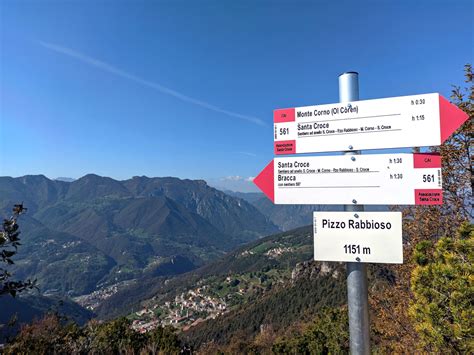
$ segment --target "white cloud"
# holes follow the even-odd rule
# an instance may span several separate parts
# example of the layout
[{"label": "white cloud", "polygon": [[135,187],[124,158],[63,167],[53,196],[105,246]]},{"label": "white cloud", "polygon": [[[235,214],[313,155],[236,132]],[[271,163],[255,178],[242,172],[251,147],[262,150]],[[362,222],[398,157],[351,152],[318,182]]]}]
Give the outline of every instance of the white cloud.
[{"label": "white cloud", "polygon": [[241,119],[262,126],[266,126],[265,122],[261,119],[256,117],[245,115],[231,111],[226,110],[201,100],[188,96],[177,91],[164,86],[156,82],[147,80],[127,72],[112,65],[68,48],[47,42],[39,41],[37,43],[46,48],[55,52],[68,56],[95,67],[118,76],[158,91],[164,94],[172,96],[185,102],[193,104],[207,109],[216,112],[235,118]]},{"label": "white cloud", "polygon": [[243,177],[239,176],[229,176],[221,178],[221,181],[243,181],[244,179]]},{"label": "white cloud", "polygon": [[248,177],[237,176],[239,175],[235,176],[231,176],[223,177],[219,180],[224,181],[235,181],[233,182],[240,181],[249,182],[253,182],[253,181],[255,177],[252,176]]},{"label": "white cloud", "polygon": [[213,178],[205,179],[209,185],[216,188],[224,191],[229,190],[239,192],[258,192],[258,189],[253,182],[254,177],[243,177],[238,175],[236,176],[230,176],[218,178]]}]

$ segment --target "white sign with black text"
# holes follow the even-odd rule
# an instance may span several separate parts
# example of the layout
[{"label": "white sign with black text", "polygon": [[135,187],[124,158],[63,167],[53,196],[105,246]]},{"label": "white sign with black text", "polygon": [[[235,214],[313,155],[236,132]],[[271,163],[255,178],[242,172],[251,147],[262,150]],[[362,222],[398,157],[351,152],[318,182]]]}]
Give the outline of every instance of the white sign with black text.
[{"label": "white sign with black text", "polygon": [[313,212],[314,247],[314,260],[321,261],[329,261],[375,263],[386,263],[403,264],[402,229],[402,217],[401,212]]},{"label": "white sign with black text", "polygon": [[437,93],[426,94],[349,102],[282,109],[274,110],[274,148],[275,154],[293,154],[317,152],[408,147],[440,145],[458,128],[468,119],[468,115]]},{"label": "white sign with black text", "polygon": [[305,156],[276,158],[254,179],[254,183],[276,204],[357,204],[436,205],[442,204],[442,189],[441,156],[432,154],[401,154],[372,154],[353,156]]}]

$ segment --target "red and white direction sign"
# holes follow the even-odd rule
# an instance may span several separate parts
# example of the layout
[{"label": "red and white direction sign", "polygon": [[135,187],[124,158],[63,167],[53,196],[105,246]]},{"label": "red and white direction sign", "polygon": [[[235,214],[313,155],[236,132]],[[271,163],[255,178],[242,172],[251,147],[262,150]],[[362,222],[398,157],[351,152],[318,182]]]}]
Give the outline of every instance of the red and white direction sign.
[{"label": "red and white direction sign", "polygon": [[274,110],[274,151],[276,155],[318,152],[393,148],[427,146],[436,146],[441,144],[458,128],[468,119],[467,114],[438,94],[434,93],[419,95],[398,97],[303,107]]},{"label": "red and white direction sign", "polygon": [[401,212],[313,212],[314,247],[314,260],[325,261],[332,261],[378,263],[403,263],[402,228],[402,219]]},{"label": "red and white direction sign", "polygon": [[320,156],[300,156],[276,158],[252,181],[276,204],[358,204],[433,205],[442,204],[441,159],[439,155],[427,154],[402,154]]}]

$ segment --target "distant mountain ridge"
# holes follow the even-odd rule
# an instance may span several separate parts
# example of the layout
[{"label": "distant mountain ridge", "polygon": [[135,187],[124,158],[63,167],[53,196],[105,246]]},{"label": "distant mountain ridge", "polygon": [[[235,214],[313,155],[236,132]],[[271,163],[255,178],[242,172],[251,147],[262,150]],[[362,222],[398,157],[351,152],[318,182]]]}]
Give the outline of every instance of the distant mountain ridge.
[{"label": "distant mountain ridge", "polygon": [[14,203],[22,201],[29,211],[20,222],[23,244],[16,259],[15,275],[19,277],[37,277],[42,290],[57,294],[81,295],[94,291],[96,287],[139,277],[145,268],[152,275],[154,269],[174,271],[159,266],[170,257],[179,256],[186,268],[175,267],[182,272],[196,267],[243,243],[277,231],[277,227],[253,206],[242,199],[230,196],[209,186],[203,180],[183,180],[171,177],[158,178],[136,177],[121,181],[91,173],[71,182],[51,180],[42,175],[29,175],[17,178],[0,177],[0,209],[6,217]]}]

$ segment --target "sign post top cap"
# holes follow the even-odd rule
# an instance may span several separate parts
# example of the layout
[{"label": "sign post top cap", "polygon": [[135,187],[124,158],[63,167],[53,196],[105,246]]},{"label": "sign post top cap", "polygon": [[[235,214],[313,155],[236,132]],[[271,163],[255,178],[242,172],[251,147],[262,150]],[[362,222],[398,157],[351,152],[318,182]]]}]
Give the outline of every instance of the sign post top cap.
[{"label": "sign post top cap", "polygon": [[339,77],[345,75],[351,74],[356,75],[360,74],[359,73],[355,71],[346,71],[348,72],[344,72],[339,75]]}]

